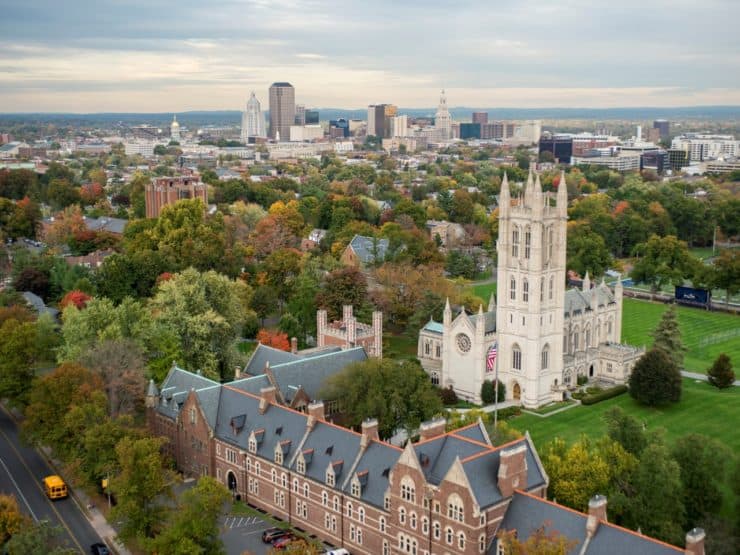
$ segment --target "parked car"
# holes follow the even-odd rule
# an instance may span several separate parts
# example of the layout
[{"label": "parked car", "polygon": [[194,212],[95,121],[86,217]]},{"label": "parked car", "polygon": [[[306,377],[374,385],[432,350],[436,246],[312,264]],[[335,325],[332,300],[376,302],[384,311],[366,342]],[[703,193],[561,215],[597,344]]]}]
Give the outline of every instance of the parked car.
[{"label": "parked car", "polygon": [[293,534],[289,533],[288,535],[284,536],[273,541],[272,545],[274,549],[279,550],[285,549],[295,538]]},{"label": "parked car", "polygon": [[262,536],[262,541],[265,543],[271,543],[279,539],[291,534],[288,530],[282,528],[274,527],[273,528],[269,528],[263,531]]},{"label": "parked car", "polygon": [[90,548],[92,555],[111,555],[109,548],[105,544],[97,542],[91,545]]}]

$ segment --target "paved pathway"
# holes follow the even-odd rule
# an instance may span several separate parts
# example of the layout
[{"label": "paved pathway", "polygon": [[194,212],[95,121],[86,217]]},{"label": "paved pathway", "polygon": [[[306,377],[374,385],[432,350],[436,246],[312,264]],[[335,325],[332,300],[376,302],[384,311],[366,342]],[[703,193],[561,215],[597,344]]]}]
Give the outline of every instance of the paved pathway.
[{"label": "paved pathway", "polygon": [[[681,375],[686,378],[704,381],[708,381],[707,375],[698,373],[690,372],[682,370]],[[740,388],[740,380],[735,380],[733,385]]]}]

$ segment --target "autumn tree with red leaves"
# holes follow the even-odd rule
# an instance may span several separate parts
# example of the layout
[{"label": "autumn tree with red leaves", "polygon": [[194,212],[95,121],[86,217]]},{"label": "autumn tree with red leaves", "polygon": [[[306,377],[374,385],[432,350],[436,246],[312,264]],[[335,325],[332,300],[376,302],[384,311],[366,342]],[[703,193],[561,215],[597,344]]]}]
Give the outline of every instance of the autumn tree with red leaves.
[{"label": "autumn tree with red leaves", "polygon": [[271,330],[262,328],[257,335],[257,341],[262,344],[273,348],[285,351],[290,351],[290,342],[286,334],[275,330]]},{"label": "autumn tree with red leaves", "polygon": [[92,297],[82,291],[78,290],[73,290],[66,293],[60,302],[59,305],[62,310],[71,304],[75,306],[76,308],[81,310],[85,307],[87,303]]}]

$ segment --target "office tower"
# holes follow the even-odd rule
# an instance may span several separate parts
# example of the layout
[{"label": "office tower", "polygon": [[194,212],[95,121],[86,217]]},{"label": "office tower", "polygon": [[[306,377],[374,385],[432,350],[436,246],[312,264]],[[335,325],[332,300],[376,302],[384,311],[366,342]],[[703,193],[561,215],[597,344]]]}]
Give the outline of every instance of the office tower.
[{"label": "office tower", "polygon": [[310,125],[319,124],[319,111],[316,109],[311,110],[307,109],[304,116],[305,121],[305,125]]},{"label": "office tower", "polygon": [[409,136],[408,127],[408,115],[400,115],[391,118],[391,137],[405,137]]},{"label": "office tower", "polygon": [[290,137],[290,127],[295,124],[295,92],[293,86],[287,82],[277,82],[272,84],[269,90],[270,127],[269,134],[270,138],[288,141]]},{"label": "office tower", "polygon": [[176,119],[176,114],[173,117],[173,122],[171,123],[170,130],[171,140],[174,141],[179,142],[181,138],[180,131],[180,126]]},{"label": "office tower", "polygon": [[481,124],[476,122],[477,123],[459,123],[459,138],[464,140],[469,139],[481,139]]},{"label": "office tower", "polygon": [[573,135],[554,135],[547,133],[540,137],[539,142],[539,153],[548,151],[552,153],[557,162],[564,164],[570,164],[573,153]]},{"label": "office tower", "polygon": [[295,108],[295,125],[300,126],[306,125],[306,110],[305,105],[298,104]]},{"label": "office tower", "polygon": [[246,105],[246,109],[242,114],[241,138],[243,143],[247,143],[250,137],[265,137],[266,135],[264,114],[261,110],[261,106],[253,90]]},{"label": "office tower", "polygon": [[451,138],[451,117],[447,107],[447,103],[444,89],[442,90],[437,111],[435,115],[435,128],[441,130],[441,139],[446,140]]},{"label": "office tower", "polygon": [[336,120],[330,120],[330,136],[333,138],[344,138],[350,136],[349,125],[349,121],[344,118],[340,118]]},{"label": "office tower", "polygon": [[659,130],[661,140],[668,137],[670,133],[670,125],[669,121],[662,119],[653,121],[653,128]]},{"label": "office tower", "polygon": [[479,124],[484,125],[488,123],[488,113],[486,112],[472,112],[472,123],[476,123]]},{"label": "office tower", "polygon": [[397,106],[389,104],[380,104],[378,105],[372,105],[368,107],[368,123],[367,136],[376,136],[380,138],[391,138],[391,126],[392,118],[397,115]]}]

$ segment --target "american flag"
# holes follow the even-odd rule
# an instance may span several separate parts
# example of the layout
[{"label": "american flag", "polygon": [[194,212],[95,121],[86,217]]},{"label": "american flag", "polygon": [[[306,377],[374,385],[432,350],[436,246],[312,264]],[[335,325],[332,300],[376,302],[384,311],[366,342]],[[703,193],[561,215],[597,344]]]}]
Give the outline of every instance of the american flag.
[{"label": "american flag", "polygon": [[487,360],[487,371],[493,371],[496,358],[497,354],[497,343],[495,343],[488,349]]}]

